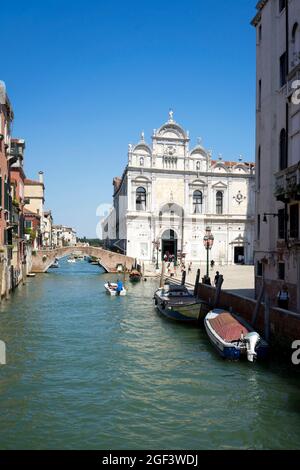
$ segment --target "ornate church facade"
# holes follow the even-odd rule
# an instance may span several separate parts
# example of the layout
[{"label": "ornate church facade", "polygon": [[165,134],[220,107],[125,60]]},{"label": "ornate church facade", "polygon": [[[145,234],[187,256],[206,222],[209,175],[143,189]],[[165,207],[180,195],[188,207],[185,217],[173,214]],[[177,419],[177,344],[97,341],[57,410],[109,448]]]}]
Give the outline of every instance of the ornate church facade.
[{"label": "ornate church facade", "polygon": [[114,247],[146,264],[154,263],[167,253],[174,254],[176,258],[201,264],[206,262],[206,250],[202,241],[208,226],[211,230],[215,240],[209,257],[219,264],[253,263],[255,195],[255,163],[244,163],[241,158],[238,162],[226,162],[220,157],[216,160],[212,160],[212,154],[203,147],[199,141],[197,146],[190,150],[190,135],[173,119],[173,112],[169,112],[169,121],[153,132],[151,147],[147,144],[143,132],[140,141],[136,146],[129,145],[128,162],[122,177],[114,178],[113,208],[102,222],[102,235],[108,248]]}]

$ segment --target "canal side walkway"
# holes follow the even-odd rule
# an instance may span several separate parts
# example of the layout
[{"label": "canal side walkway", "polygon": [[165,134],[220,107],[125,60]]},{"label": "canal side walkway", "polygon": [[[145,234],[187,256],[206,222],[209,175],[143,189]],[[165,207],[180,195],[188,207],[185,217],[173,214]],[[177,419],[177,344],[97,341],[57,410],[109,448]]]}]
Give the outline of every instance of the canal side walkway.
[{"label": "canal side walkway", "polygon": [[[211,282],[213,283],[217,270],[223,275],[224,279],[222,290],[226,291],[245,297],[253,299],[255,298],[254,278],[254,266],[238,265],[233,265],[229,266],[215,266],[210,272]],[[206,266],[202,266],[194,265],[190,273],[187,272],[186,277],[186,285],[190,286],[194,286],[197,273],[197,271],[200,267],[201,275],[200,283],[202,278],[206,273]],[[145,271],[144,276],[151,278],[160,278],[161,274],[161,265],[158,273],[154,266],[151,271],[149,267]],[[182,278],[182,273],[180,267],[177,267],[173,279],[180,282]],[[170,276],[166,269],[165,276],[168,279]]]}]

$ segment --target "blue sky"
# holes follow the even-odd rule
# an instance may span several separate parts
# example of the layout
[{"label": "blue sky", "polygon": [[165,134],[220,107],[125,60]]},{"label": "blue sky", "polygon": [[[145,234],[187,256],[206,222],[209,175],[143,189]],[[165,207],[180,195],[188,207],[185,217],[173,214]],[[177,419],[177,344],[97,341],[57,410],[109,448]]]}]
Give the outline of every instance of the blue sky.
[{"label": "blue sky", "polygon": [[237,160],[240,153],[248,160],[254,160],[255,112],[255,32],[249,23],[255,13],[256,0],[142,0],[71,0],[14,0],[1,6],[1,36],[6,39],[3,49],[0,79],[4,80],[15,111],[14,136],[26,139],[26,172],[28,177],[35,177],[40,169],[45,171],[46,207],[52,209],[56,223],[63,223],[74,226],[81,235],[94,236],[97,222],[96,209],[100,203],[111,203],[113,177],[121,174],[126,164],[128,144],[137,142],[143,129],[149,142],[153,128],[157,128],[167,120],[169,107],[173,109],[175,120],[189,130],[193,144],[200,135],[206,148],[213,150],[215,156],[222,152],[224,159]]}]

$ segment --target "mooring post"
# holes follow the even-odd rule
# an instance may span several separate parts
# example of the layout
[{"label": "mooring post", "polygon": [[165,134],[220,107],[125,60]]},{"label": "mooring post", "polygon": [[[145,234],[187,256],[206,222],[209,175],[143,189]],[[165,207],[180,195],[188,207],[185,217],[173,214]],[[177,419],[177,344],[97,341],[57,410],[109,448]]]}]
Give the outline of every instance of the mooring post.
[{"label": "mooring post", "polygon": [[264,337],[267,342],[269,342],[270,332],[270,298],[268,293],[266,293],[265,296],[265,304],[264,323]]},{"label": "mooring post", "polygon": [[196,297],[198,295],[198,291],[200,278],[200,273],[201,275],[200,268],[199,270],[198,268],[195,282],[194,291],[194,296]]},{"label": "mooring post", "polygon": [[224,279],[223,275],[220,275],[218,279],[218,281],[216,287],[214,302],[213,306],[214,306],[215,309],[218,306],[220,298],[221,290],[224,280]]},{"label": "mooring post", "polygon": [[181,285],[183,286],[185,285],[186,277],[186,272],[187,271],[183,270],[182,275]]},{"label": "mooring post", "polygon": [[255,326],[257,319],[259,311],[263,299],[265,287],[265,285],[263,281],[261,288],[256,304],[253,314],[251,323],[253,327]]},{"label": "mooring post", "polygon": [[161,276],[160,283],[160,287],[161,289],[164,285],[164,279],[165,265],[165,261],[162,261]]}]

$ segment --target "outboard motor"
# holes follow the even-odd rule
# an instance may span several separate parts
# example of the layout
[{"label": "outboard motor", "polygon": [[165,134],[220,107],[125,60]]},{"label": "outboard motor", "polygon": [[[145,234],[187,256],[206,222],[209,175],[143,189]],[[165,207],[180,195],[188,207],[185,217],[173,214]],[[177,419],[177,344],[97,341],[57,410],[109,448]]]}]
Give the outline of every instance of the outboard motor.
[{"label": "outboard motor", "polygon": [[244,339],[246,343],[247,351],[247,358],[249,362],[254,362],[257,356],[257,354],[255,350],[257,345],[261,339],[258,333],[254,332],[251,332],[246,335]]}]

